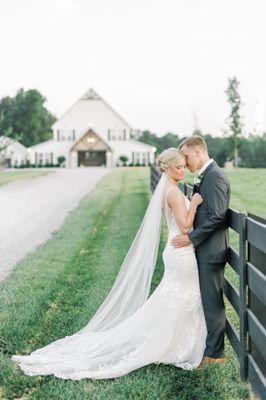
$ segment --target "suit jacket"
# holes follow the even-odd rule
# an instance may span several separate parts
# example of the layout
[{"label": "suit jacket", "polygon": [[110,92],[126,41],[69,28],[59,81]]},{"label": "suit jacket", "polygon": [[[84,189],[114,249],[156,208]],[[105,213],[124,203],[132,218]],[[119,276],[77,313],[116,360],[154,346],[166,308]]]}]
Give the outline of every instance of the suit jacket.
[{"label": "suit jacket", "polygon": [[228,225],[228,212],[230,197],[230,183],[228,177],[215,161],[204,170],[198,192],[202,195],[204,202],[198,206],[193,226],[194,230],[189,233],[189,237],[195,247],[198,262],[207,263],[221,263],[227,261],[229,244]]}]

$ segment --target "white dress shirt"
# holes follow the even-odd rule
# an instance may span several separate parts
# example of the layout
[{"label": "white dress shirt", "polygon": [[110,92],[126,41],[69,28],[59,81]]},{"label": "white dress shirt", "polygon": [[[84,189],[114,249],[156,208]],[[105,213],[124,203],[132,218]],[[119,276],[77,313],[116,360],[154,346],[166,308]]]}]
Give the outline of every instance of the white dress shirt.
[{"label": "white dress shirt", "polygon": [[212,159],[210,159],[204,163],[204,164],[199,171],[199,175],[201,175],[212,162],[214,162],[214,159],[210,158]]}]

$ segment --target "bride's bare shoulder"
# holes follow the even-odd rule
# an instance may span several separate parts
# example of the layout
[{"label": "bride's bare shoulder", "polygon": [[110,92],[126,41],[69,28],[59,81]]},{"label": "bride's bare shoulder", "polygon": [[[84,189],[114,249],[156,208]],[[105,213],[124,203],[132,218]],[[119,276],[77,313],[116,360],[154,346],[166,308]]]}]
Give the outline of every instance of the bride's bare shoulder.
[{"label": "bride's bare shoulder", "polygon": [[174,185],[170,185],[166,190],[166,195],[173,196],[175,196],[177,193],[183,195],[183,193],[179,187]]},{"label": "bride's bare shoulder", "polygon": [[170,185],[166,191],[166,194],[165,194],[167,202],[169,206],[174,203],[179,202],[182,197],[183,199],[183,193],[179,187],[172,185],[171,186]]}]

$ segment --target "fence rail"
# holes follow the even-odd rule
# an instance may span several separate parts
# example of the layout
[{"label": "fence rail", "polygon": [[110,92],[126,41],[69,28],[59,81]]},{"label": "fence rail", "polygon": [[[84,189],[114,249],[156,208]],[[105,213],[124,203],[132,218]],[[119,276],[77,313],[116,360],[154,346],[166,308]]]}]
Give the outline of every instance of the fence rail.
[{"label": "fence rail", "polygon": [[[224,295],[232,306],[239,318],[239,329],[236,328],[227,314],[226,321],[226,334],[238,358],[240,365],[240,374],[242,379],[250,382],[252,386],[254,393],[262,400],[266,399],[266,220],[253,214],[246,215],[233,209],[229,209],[228,218],[228,224],[231,229],[238,234],[238,241],[239,249],[238,253],[230,244],[228,255],[228,263],[238,276],[238,280],[239,288],[236,288],[227,277],[224,277],[223,287],[224,289]],[[150,180],[151,190],[154,191],[160,177],[154,165],[151,165],[151,176]],[[192,186],[188,184],[181,184],[180,186],[185,195],[189,195],[192,190]]]}]

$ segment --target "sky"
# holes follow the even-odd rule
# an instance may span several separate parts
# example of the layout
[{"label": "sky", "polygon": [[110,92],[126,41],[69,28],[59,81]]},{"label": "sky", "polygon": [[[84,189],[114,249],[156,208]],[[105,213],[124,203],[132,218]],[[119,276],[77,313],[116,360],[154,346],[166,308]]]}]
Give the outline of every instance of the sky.
[{"label": "sky", "polygon": [[0,96],[14,96],[18,88],[36,88],[47,98],[46,106],[56,117],[60,117],[86,90],[92,87],[136,129],[148,129],[159,135],[171,132],[181,135],[190,135],[197,126],[205,133],[221,136],[229,113],[225,91],[229,77],[236,76],[240,82],[240,93],[244,104],[242,110],[245,132],[251,131],[255,123],[255,105],[258,98],[262,101],[262,114],[266,115],[266,53],[265,49],[266,33],[266,0],[0,0],[0,35],[1,39]]}]

